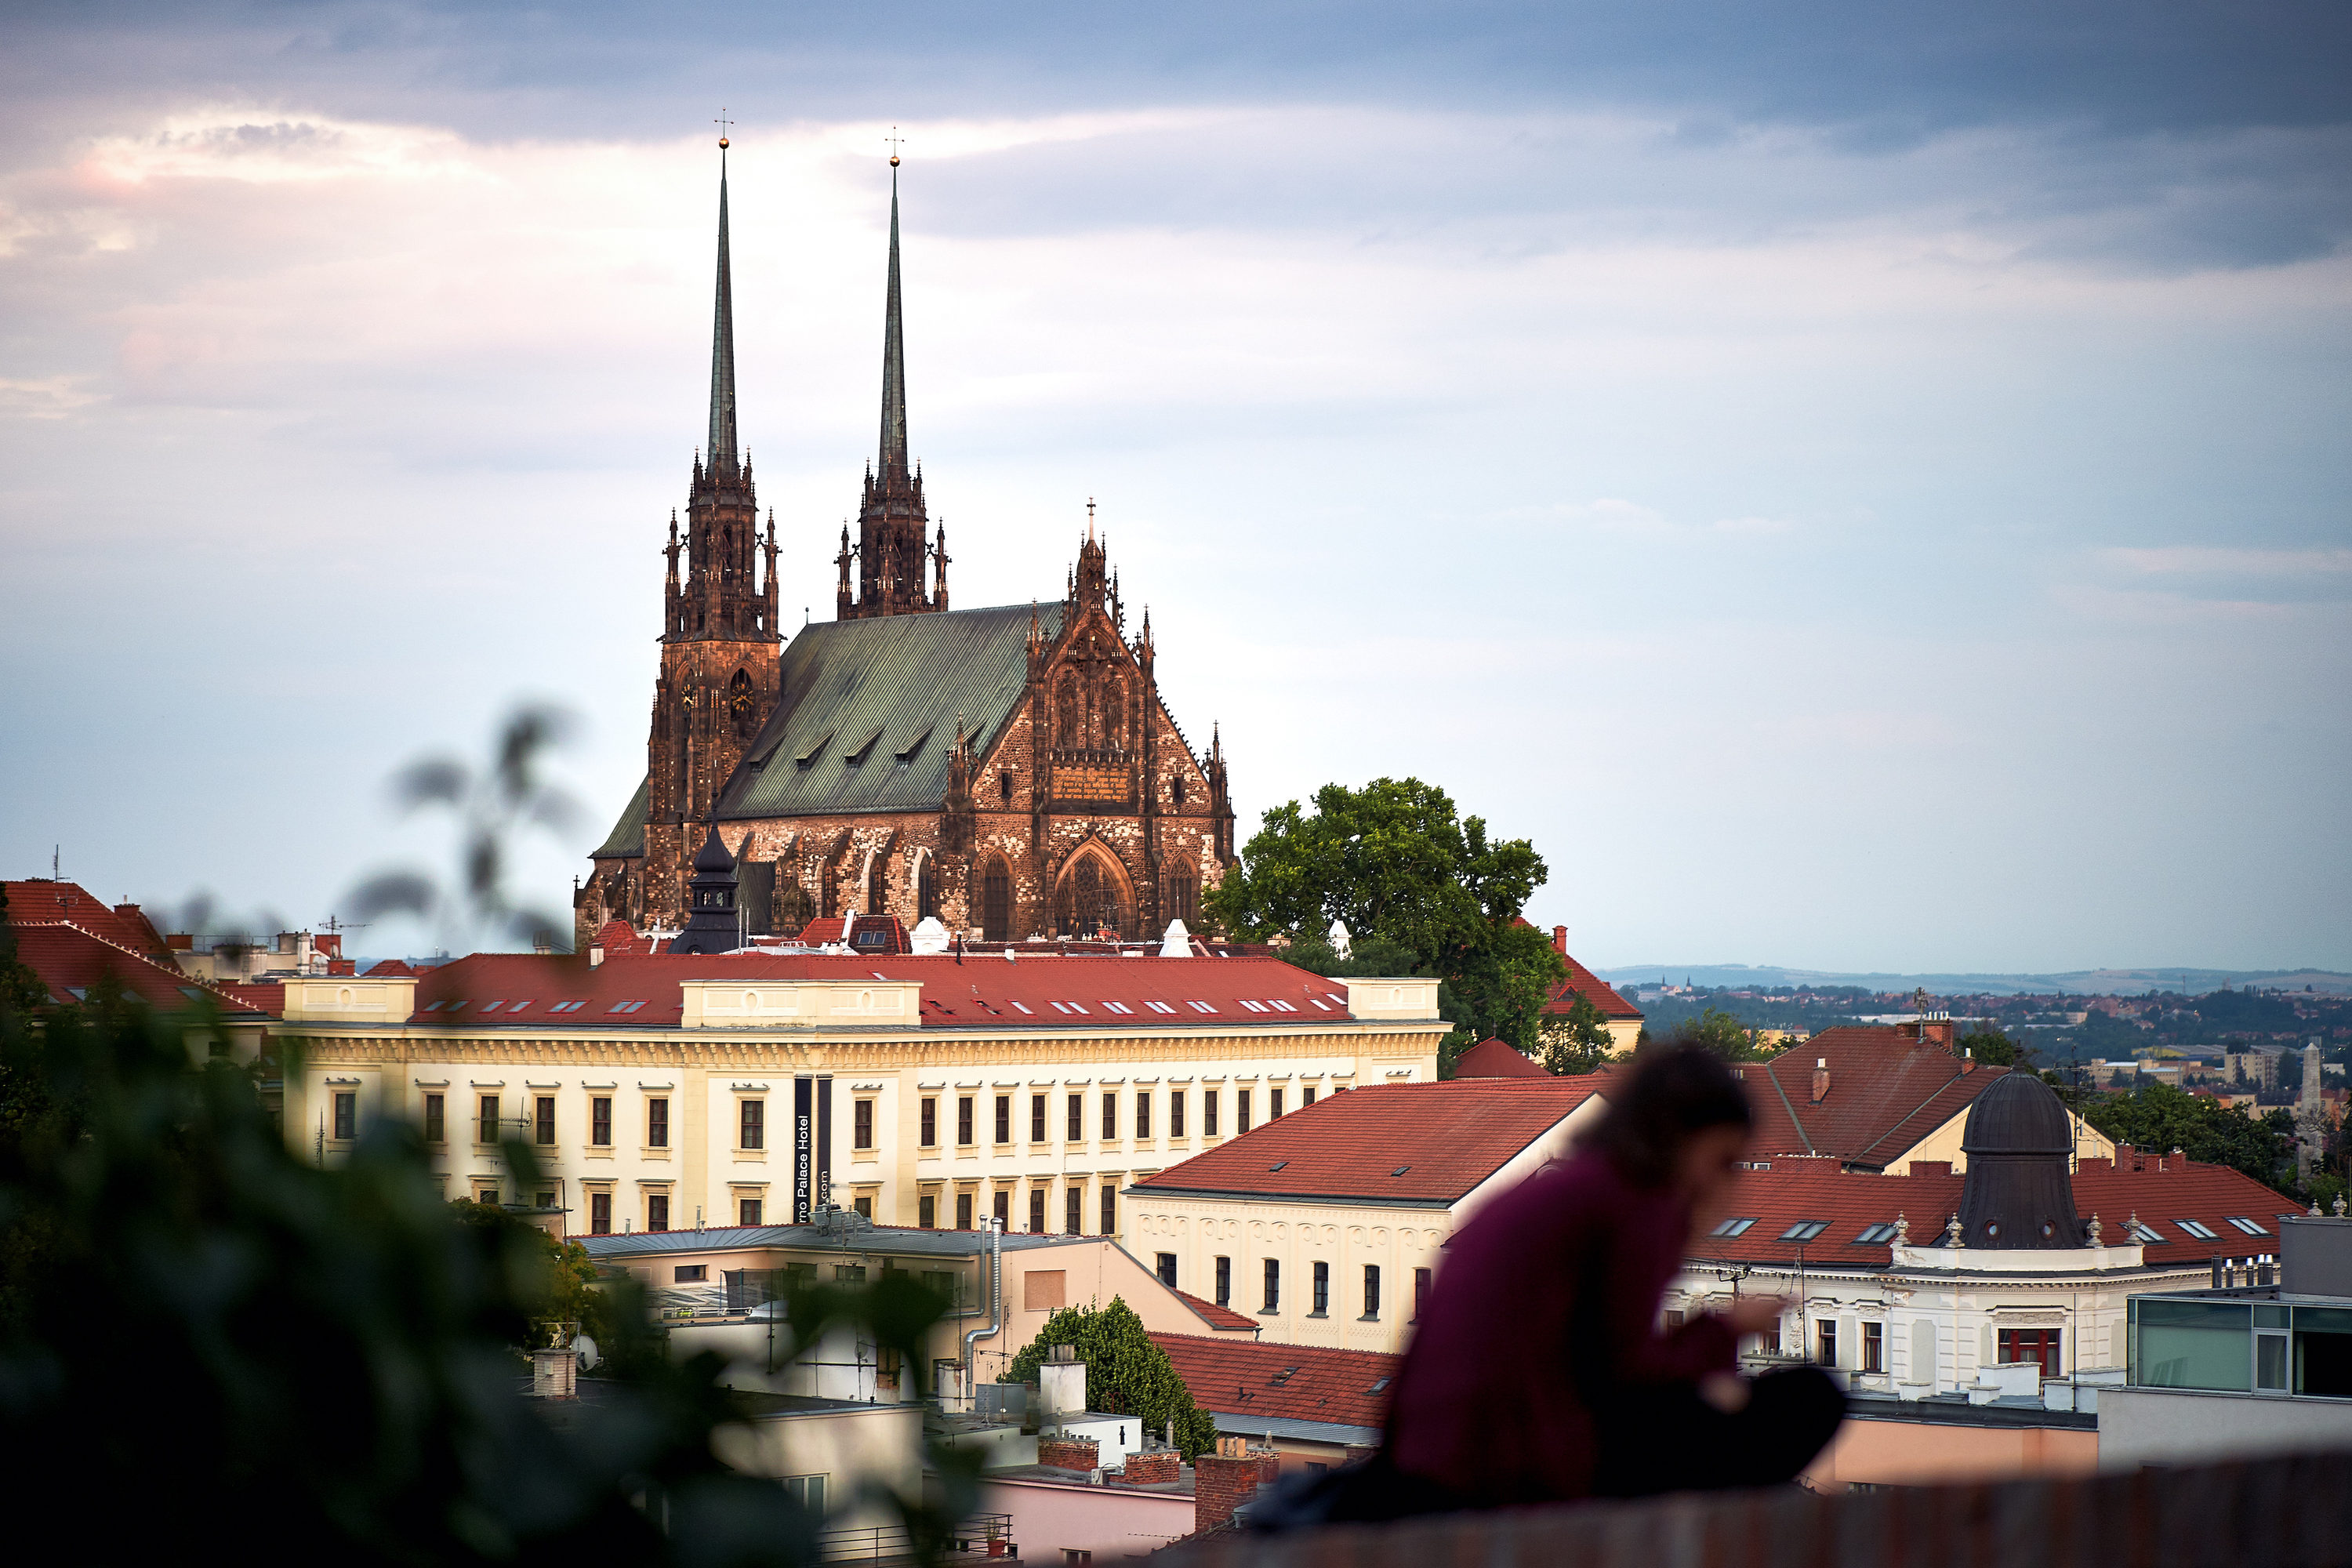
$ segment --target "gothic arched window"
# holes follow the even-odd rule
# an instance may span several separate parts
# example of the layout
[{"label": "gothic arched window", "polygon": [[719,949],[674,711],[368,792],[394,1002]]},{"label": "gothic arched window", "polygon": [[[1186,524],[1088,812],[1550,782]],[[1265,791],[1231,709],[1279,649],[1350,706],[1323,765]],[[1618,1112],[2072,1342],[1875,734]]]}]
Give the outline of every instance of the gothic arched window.
[{"label": "gothic arched window", "polygon": [[887,900],[887,858],[878,854],[873,859],[868,872],[866,895],[867,906],[864,913],[877,915],[886,912]]},{"label": "gothic arched window", "polygon": [[1125,703],[1122,684],[1115,675],[1104,679],[1099,699],[1103,746],[1109,749],[1119,749],[1124,745]]},{"label": "gothic arched window", "polygon": [[1013,940],[1011,883],[1008,868],[1002,858],[991,858],[982,875],[982,940],[990,942],[1007,942]]},{"label": "gothic arched window", "polygon": [[747,671],[738,668],[730,683],[728,703],[730,719],[739,735],[748,736],[755,720],[755,700],[752,684]]},{"label": "gothic arched window", "polygon": [[1057,692],[1055,744],[1065,748],[1083,745],[1077,681],[1074,674],[1065,671],[1059,683]]},{"label": "gothic arched window", "polygon": [[939,894],[934,865],[931,856],[924,855],[918,875],[917,900],[919,919],[937,918],[939,914]]},{"label": "gothic arched window", "polygon": [[1164,913],[1171,920],[1182,920],[1189,929],[1196,922],[1197,879],[1189,868],[1178,868],[1171,871],[1167,879]]},{"label": "gothic arched window", "polygon": [[814,900],[796,880],[779,888],[775,896],[772,923],[777,932],[787,935],[795,935],[815,917]]}]

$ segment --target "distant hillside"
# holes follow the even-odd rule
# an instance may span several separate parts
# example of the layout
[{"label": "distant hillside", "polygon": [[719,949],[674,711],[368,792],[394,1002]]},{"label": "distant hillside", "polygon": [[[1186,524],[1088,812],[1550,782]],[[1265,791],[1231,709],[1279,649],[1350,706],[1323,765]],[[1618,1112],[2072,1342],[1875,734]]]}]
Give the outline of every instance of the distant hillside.
[{"label": "distant hillside", "polygon": [[1724,988],[1800,986],[1853,986],[1884,993],[1906,994],[1921,987],[1937,995],[2050,994],[2127,995],[2164,991],[2200,995],[2231,984],[2352,995],[2352,974],[2312,969],[2248,972],[2188,967],[2123,968],[2048,973],[1901,973],[1831,972],[1766,965],[1652,963],[1598,968],[1595,972],[1620,990],[1660,983]]}]

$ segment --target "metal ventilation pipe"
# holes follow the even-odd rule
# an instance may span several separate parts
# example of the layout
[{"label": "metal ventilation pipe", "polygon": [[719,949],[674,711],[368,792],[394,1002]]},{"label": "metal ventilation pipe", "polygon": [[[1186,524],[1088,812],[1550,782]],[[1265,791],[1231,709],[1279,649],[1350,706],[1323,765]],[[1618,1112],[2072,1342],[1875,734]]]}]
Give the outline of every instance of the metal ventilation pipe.
[{"label": "metal ventilation pipe", "polygon": [[977,1328],[965,1331],[962,1345],[962,1359],[968,1396],[976,1398],[976,1366],[974,1352],[977,1341],[994,1338],[1002,1331],[1003,1305],[1000,1222],[991,1215],[984,1222],[987,1237],[991,1325],[985,1330]]}]

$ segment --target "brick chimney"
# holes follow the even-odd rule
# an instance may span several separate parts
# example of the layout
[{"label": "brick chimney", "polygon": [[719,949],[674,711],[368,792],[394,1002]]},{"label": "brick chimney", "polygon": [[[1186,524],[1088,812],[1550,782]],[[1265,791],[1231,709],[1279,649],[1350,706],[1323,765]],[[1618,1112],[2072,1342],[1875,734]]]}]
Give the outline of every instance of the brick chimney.
[{"label": "brick chimney", "polygon": [[1130,1454],[1125,1462],[1121,1479],[1128,1485],[1153,1485],[1175,1482],[1180,1479],[1180,1457],[1177,1449],[1162,1447]]},{"label": "brick chimney", "polygon": [[1830,1090],[1831,1078],[1827,1058],[1817,1058],[1811,1079],[1811,1101],[1814,1104],[1822,1103]]},{"label": "brick chimney", "polygon": [[1037,1463],[1042,1466],[1089,1473],[1099,1466],[1099,1443],[1093,1437],[1066,1437],[1039,1440]]},{"label": "brick chimney", "polygon": [[2130,1173],[2137,1170],[2136,1146],[2129,1142],[2119,1142],[2115,1144],[2115,1167],[2118,1173]]},{"label": "brick chimney", "polygon": [[1202,1454],[1194,1459],[1195,1534],[1202,1534],[1230,1521],[1235,1510],[1255,1499],[1260,1475],[1258,1458],[1248,1451],[1245,1439],[1220,1438],[1218,1454]]},{"label": "brick chimney", "polygon": [[1567,954],[1566,940],[1567,927],[1563,925],[1557,925],[1553,928],[1552,943],[1555,951],[1563,955]]},{"label": "brick chimney", "polygon": [[578,1355],[572,1348],[535,1348],[532,1352],[533,1373],[531,1394],[532,1397],[570,1399],[577,1397]]}]

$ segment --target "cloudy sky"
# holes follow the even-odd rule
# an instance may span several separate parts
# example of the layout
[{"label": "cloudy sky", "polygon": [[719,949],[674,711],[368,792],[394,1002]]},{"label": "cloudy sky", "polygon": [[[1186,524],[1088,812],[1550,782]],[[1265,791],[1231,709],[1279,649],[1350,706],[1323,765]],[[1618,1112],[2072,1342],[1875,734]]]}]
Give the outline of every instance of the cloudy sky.
[{"label": "cloudy sky", "polygon": [[[457,4],[11,5],[0,32],[0,872],[65,871],[100,893],[318,921],[368,869],[439,853],[430,830],[394,819],[383,781],[421,752],[478,753],[517,700],[558,700],[582,719],[562,766],[587,819],[533,848],[521,875],[556,905],[642,769],[665,530],[704,426],[718,112],[730,110],[742,427],[786,542],[784,600],[827,613],[833,542],[874,441],[889,129],[904,146],[910,425],[967,606],[1055,595],[1094,496],[1131,603],[1150,605],[1168,700],[1196,743],[1221,723],[1244,818],[1328,781],[1416,773],[1547,855],[1552,877],[1529,910],[1593,963],[1747,962],[1852,969],[2057,969],[2105,964],[2352,967],[2352,30],[2340,5],[1622,4],[520,7]],[[412,951],[431,934],[386,927],[362,951]]]}]

